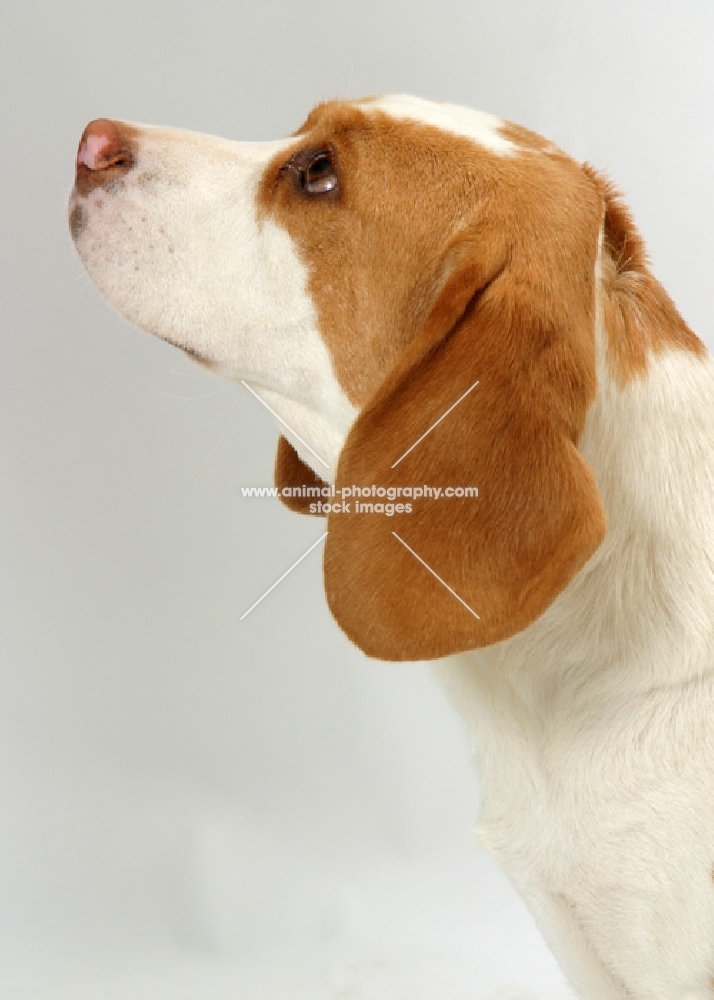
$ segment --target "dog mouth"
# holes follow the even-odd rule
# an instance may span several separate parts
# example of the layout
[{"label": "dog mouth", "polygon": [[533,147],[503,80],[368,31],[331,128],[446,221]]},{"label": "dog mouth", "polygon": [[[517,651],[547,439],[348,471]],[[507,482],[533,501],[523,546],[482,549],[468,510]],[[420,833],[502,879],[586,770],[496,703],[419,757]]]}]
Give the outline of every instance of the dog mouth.
[{"label": "dog mouth", "polygon": [[185,355],[192,361],[202,367],[212,372],[215,367],[215,362],[194,348],[180,344],[175,341],[164,336],[159,336],[162,340],[181,351]]},{"label": "dog mouth", "polygon": [[[89,225],[92,213],[87,197],[74,188],[69,199],[68,214],[69,227],[72,238],[78,249],[83,260],[84,256],[81,245],[83,236]],[[156,336],[180,351],[193,362],[208,371],[214,372],[216,367],[215,361],[195,348],[181,343],[176,340],[161,333],[157,333]],[[101,208],[101,199],[96,207]]]}]

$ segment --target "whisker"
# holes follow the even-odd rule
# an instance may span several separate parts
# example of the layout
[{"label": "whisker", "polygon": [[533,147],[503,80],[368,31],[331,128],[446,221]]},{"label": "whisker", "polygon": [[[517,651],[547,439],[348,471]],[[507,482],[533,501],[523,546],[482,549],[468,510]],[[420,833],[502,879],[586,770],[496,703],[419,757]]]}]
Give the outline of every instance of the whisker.
[{"label": "whisker", "polygon": [[237,398],[227,412],[224,425],[214,444],[208,453],[200,463],[193,470],[195,474],[201,471],[214,455],[224,439],[231,423],[231,419],[238,406],[239,401]]},{"label": "whisker", "polygon": [[205,400],[215,398],[225,394],[231,387],[226,387],[213,392],[193,395],[185,395],[168,392],[160,389],[154,389],[157,394],[166,398],[185,401],[190,400]]}]

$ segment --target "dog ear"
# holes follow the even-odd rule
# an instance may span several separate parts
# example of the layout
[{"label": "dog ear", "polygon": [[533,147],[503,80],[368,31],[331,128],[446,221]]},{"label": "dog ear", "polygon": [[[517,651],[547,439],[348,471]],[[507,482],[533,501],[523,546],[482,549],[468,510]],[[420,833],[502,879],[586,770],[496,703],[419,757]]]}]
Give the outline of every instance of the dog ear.
[{"label": "dog ear", "polygon": [[[320,497],[314,493],[315,488],[323,489],[327,485],[314,471],[301,460],[292,444],[281,435],[278,442],[274,472],[274,480],[280,499],[286,507],[295,512],[313,516],[325,516],[310,511],[310,506]],[[304,495],[303,487],[314,490],[310,495]],[[286,488],[290,488],[290,495],[287,494]]]},{"label": "dog ear", "polygon": [[[591,556],[605,536],[606,518],[592,473],[576,447],[596,388],[594,326],[595,270],[600,212],[599,202],[588,215],[589,238],[586,242],[554,227],[549,239],[522,239],[505,247],[495,227],[457,240],[449,252],[441,289],[419,333],[357,418],[340,455],[336,481],[338,494],[343,487],[383,487],[386,495],[353,501],[384,506],[384,513],[329,514],[324,562],[325,587],[329,606],[346,635],[369,656],[390,660],[416,660],[436,658],[501,641],[522,630],[540,616]],[[409,487],[441,488],[440,498],[409,497]],[[477,487],[478,497],[444,496],[446,488]],[[411,512],[390,512],[386,502],[411,504]]]}]

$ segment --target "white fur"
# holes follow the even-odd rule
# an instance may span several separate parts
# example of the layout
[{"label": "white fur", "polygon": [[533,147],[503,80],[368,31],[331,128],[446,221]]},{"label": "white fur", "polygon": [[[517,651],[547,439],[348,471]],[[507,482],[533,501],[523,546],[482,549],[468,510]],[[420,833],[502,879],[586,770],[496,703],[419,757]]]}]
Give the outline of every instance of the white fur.
[{"label": "white fur", "polygon": [[594,470],[608,518],[607,537],[585,567],[535,624],[506,642],[435,665],[466,724],[483,786],[478,842],[496,856],[526,900],[564,971],[587,1000],[712,1000],[714,967],[714,646],[714,364],[674,350],[652,358],[647,376],[621,389],[610,378],[604,356],[605,334],[600,323],[597,330],[599,387],[579,448]]},{"label": "white fur", "polygon": [[[100,291],[128,320],[176,345],[201,354],[216,372],[236,380],[244,379],[296,433],[280,426],[307,464],[329,480],[355,411],[335,377],[328,351],[318,331],[315,309],[307,290],[307,272],[288,234],[269,219],[257,220],[256,192],[264,170],[276,154],[294,144],[294,140],[259,143],[240,143],[184,131],[137,126],[140,132],[135,166],[111,192],[96,188],[86,199],[74,193],[69,207],[85,206],[87,222],[76,242],[81,257]],[[302,438],[330,465],[330,471],[298,440]]]},{"label": "white fur", "polygon": [[434,126],[448,132],[469,138],[499,155],[513,155],[516,147],[500,133],[500,129],[504,122],[497,117],[487,113],[444,102],[429,101],[409,95],[387,95],[376,98],[368,99],[357,103],[363,110],[378,109],[397,119],[406,119]]},{"label": "white fur", "polygon": [[[594,471],[608,517],[607,537],[593,557],[540,618],[521,634],[487,649],[450,658],[434,666],[465,720],[483,789],[478,841],[498,858],[531,908],[564,970],[587,1000],[711,1000],[714,953],[714,362],[673,350],[651,357],[648,373],[620,389],[608,372],[602,314],[597,313],[598,389],[579,447]],[[325,478],[332,478],[339,450],[355,413],[338,384],[319,334],[303,266],[287,235],[269,220],[258,225],[254,202],[258,177],[282,143],[246,145],[183,133],[143,129],[138,164],[118,191],[93,193],[79,251],[101,290],[129,319],[173,342],[202,352],[223,374],[245,379],[334,467],[330,474],[298,445],[301,457]],[[492,117],[401,96],[361,103],[469,136],[503,156],[513,152]]]}]

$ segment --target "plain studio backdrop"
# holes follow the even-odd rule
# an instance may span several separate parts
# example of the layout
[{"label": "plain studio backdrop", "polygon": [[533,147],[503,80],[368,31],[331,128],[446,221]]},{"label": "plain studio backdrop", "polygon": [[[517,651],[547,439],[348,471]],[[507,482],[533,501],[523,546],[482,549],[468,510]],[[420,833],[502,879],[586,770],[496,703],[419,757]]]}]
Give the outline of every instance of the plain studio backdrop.
[{"label": "plain studio backdrop", "polygon": [[523,905],[495,864],[474,845],[471,831],[478,814],[478,785],[458,723],[426,665],[371,662],[348,643],[330,617],[322,592],[319,550],[312,553],[242,622],[241,614],[321,535],[323,522],[289,513],[275,500],[243,499],[241,486],[270,484],[277,436],[272,419],[244,389],[205,374],[173,349],[132,328],[108,308],[85,275],[68,235],[65,215],[77,142],[87,120],[104,116],[258,140],[287,136],[320,99],[399,91],[470,105],[527,125],[610,173],[621,186],[649,245],[655,270],[692,326],[711,346],[714,266],[714,8],[709,1],[672,3],[365,0],[355,4],[288,2],[6,2],[0,11],[1,138],[0,589],[0,996],[5,1000],[222,1000],[476,1000],[510,986],[555,995],[568,990]]}]

